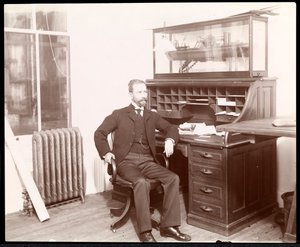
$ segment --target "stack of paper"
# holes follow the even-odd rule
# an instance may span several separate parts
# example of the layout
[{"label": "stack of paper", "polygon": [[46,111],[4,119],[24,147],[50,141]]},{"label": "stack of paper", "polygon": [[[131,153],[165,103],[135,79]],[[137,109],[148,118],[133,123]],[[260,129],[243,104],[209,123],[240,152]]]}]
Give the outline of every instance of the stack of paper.
[{"label": "stack of paper", "polygon": [[195,129],[194,130],[194,134],[197,135],[206,135],[217,134],[216,129],[214,125],[205,125],[205,122],[204,125],[196,125]]},{"label": "stack of paper", "polygon": [[218,134],[214,125],[207,125],[203,122],[204,123],[185,123],[180,125],[179,128],[179,134],[182,135],[205,135]]}]

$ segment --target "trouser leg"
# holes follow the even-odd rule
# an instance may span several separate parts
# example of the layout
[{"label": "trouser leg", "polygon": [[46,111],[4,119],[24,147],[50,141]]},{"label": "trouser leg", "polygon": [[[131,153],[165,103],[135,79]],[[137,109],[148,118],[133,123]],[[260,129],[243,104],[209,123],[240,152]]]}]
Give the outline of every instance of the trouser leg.
[{"label": "trouser leg", "polygon": [[140,233],[152,230],[151,216],[150,209],[150,183],[145,180],[147,179],[143,178],[139,178],[134,184],[133,192],[134,194],[134,198],[138,228]]},{"label": "trouser leg", "polygon": [[137,224],[139,233],[152,230],[151,218],[150,207],[150,183],[146,180],[139,167],[139,157],[134,154],[129,154],[126,158],[122,163],[118,165],[118,172],[121,177],[133,183],[133,194],[136,212]]},{"label": "trouser leg", "polygon": [[145,176],[149,178],[154,178],[160,181],[164,190],[164,196],[162,208],[161,221],[160,223],[161,227],[175,226],[179,226],[181,223],[181,216],[179,200],[179,184],[180,180],[178,175],[166,168],[152,161],[144,163],[143,171],[142,171]]},{"label": "trouser leg", "polygon": [[180,209],[179,196],[179,179],[178,175],[174,174],[170,179],[168,183],[162,185],[164,189],[163,209],[162,210],[161,221],[160,226],[162,227],[175,226],[179,226],[181,223]]},{"label": "trouser leg", "polygon": [[140,232],[147,231],[152,229],[151,223],[150,204],[150,184],[144,179],[147,178],[158,179],[161,182],[164,189],[164,195],[161,219],[161,227],[175,226],[179,226],[181,222],[179,198],[179,179],[178,175],[164,167],[154,162],[153,158],[149,155],[142,156],[138,154],[129,153],[124,160],[118,166],[118,172],[120,176],[129,181],[133,182],[134,186],[133,190],[134,194],[135,203],[138,226]]}]

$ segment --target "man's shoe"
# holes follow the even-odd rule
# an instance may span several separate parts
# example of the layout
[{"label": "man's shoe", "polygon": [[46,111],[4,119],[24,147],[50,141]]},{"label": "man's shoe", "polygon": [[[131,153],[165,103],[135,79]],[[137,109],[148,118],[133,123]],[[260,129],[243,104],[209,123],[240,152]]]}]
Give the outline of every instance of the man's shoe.
[{"label": "man's shoe", "polygon": [[160,235],[164,237],[171,237],[179,241],[190,241],[191,239],[191,237],[189,235],[181,233],[178,227],[163,227],[165,228],[160,228]]},{"label": "man's shoe", "polygon": [[156,242],[156,241],[153,236],[151,232],[144,232],[140,234],[140,241],[143,242]]}]

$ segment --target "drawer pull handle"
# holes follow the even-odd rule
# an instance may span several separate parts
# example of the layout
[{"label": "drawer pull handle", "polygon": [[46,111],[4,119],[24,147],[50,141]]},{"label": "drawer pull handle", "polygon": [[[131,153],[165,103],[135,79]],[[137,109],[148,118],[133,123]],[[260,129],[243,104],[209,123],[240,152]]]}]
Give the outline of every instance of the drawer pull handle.
[{"label": "drawer pull handle", "polygon": [[213,210],[211,207],[207,206],[202,206],[200,207],[203,211],[208,212],[212,212]]},{"label": "drawer pull handle", "polygon": [[205,158],[211,158],[214,157],[210,154],[206,152],[201,152],[200,155]]},{"label": "drawer pull handle", "polygon": [[201,187],[200,190],[205,193],[209,194],[213,192],[213,190],[209,188],[205,187]]},{"label": "drawer pull handle", "polygon": [[202,171],[201,172],[206,175],[211,175],[213,172],[209,169],[204,168],[200,170]]}]

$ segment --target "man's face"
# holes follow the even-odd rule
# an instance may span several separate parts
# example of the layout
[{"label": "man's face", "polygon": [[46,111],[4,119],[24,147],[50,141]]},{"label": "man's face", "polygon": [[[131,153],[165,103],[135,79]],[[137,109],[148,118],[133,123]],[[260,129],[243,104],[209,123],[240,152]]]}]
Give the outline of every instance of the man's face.
[{"label": "man's face", "polygon": [[147,102],[147,89],[145,84],[139,84],[141,83],[133,85],[133,89],[131,93],[130,94],[133,102],[134,102],[140,107],[145,107]]}]

